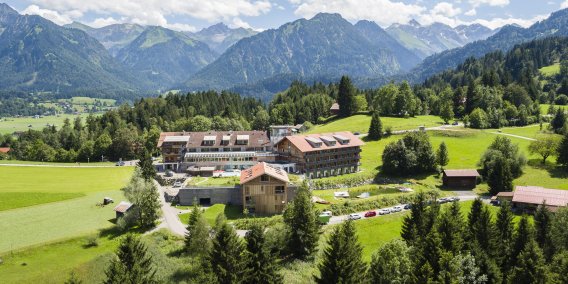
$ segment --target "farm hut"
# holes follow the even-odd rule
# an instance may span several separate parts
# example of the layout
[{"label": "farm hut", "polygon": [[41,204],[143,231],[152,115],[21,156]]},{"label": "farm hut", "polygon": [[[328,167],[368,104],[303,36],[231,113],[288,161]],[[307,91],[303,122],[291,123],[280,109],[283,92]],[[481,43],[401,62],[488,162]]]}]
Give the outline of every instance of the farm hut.
[{"label": "farm hut", "polygon": [[116,213],[116,219],[118,219],[124,216],[127,212],[133,206],[132,203],[127,202],[125,201],[121,201],[114,209],[114,210]]},{"label": "farm hut", "polygon": [[480,176],[477,170],[471,169],[462,169],[458,170],[444,170],[443,175],[443,185],[447,187],[473,188],[475,188],[477,184],[477,178]]},{"label": "farm hut", "polygon": [[330,108],[330,113],[333,115],[338,115],[340,110],[340,107],[338,103],[333,103],[331,107]]}]

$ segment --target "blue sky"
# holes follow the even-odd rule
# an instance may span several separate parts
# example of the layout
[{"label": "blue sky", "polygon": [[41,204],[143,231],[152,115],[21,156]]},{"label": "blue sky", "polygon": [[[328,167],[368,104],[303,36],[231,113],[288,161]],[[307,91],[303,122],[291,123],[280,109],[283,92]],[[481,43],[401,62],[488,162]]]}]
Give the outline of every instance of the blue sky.
[{"label": "blue sky", "polygon": [[259,30],[274,28],[299,18],[309,18],[321,11],[339,13],[345,18],[352,22],[363,19],[375,21],[384,28],[394,23],[405,23],[414,18],[423,24],[440,22],[453,26],[461,24],[478,23],[494,28],[513,23],[523,26],[528,26],[536,21],[546,18],[551,12],[568,7],[568,0],[460,0],[456,1],[406,0],[4,0],[21,13],[30,14],[38,14],[59,24],[63,24],[78,21],[97,27],[115,23],[131,22],[146,25],[159,25],[178,30],[196,31],[221,21],[233,27],[248,27]]}]

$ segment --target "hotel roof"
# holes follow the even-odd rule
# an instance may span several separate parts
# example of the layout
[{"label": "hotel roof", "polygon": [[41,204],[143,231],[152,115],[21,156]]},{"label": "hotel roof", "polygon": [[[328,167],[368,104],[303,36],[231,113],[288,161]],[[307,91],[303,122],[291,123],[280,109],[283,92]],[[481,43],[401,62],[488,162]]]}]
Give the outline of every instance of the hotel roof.
[{"label": "hotel roof", "polygon": [[[287,140],[291,143],[302,152],[308,152],[335,149],[354,147],[362,146],[364,143],[357,136],[350,132],[339,132],[335,133],[313,134],[305,135],[301,135],[287,136],[278,143],[279,145],[282,141]],[[339,136],[341,140],[348,140],[349,142],[344,144],[338,143],[328,145],[324,143],[317,147],[313,147],[308,140],[317,141],[321,141],[321,136],[328,137],[333,137],[337,140]]]},{"label": "hotel roof", "polygon": [[568,205],[568,191],[555,189],[551,189],[535,186],[517,186],[513,194],[513,202],[533,204],[541,204],[544,202],[549,206],[559,207]]}]

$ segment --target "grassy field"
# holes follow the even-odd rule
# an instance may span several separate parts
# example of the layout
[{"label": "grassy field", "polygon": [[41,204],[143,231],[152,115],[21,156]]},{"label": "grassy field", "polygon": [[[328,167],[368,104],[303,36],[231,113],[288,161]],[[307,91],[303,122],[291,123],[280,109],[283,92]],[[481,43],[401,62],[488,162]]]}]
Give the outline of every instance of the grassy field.
[{"label": "grassy field", "polygon": [[544,75],[545,76],[553,76],[559,73],[560,73],[560,63],[557,63],[552,65],[543,67],[539,69],[540,73]]},{"label": "grassy field", "polygon": [[[546,115],[548,113],[548,109],[550,105],[548,104],[540,104],[540,111],[542,115]],[[568,110],[568,105],[563,105],[565,106],[559,105],[554,105],[555,109],[560,108],[565,109],[563,110]]]},{"label": "grassy field", "polygon": [[91,161],[90,163],[72,163],[50,162],[32,161],[12,160],[0,160],[0,164],[19,165],[41,165],[50,166],[73,167],[77,167],[84,166],[82,167],[95,166],[115,166],[116,162],[95,162]]},{"label": "grassy field", "polygon": [[[224,213],[228,221],[238,219],[243,217],[242,210],[242,206],[219,204],[215,204],[205,209],[203,215],[210,225],[213,226],[218,215]],[[179,217],[183,224],[187,224],[188,222],[190,213],[185,213],[183,214],[179,214]]]},{"label": "grassy field", "polygon": [[[359,114],[343,119],[334,120],[328,123],[322,125],[318,125],[309,130],[309,133],[323,133],[345,131],[367,133],[370,125],[371,116],[369,115]],[[441,125],[443,122],[438,116],[418,116],[416,117],[407,118],[387,117],[380,117],[383,124],[383,129],[389,126],[394,130],[392,131],[416,129],[420,126],[432,127]]]},{"label": "grassy field", "polygon": [[[57,116],[43,116],[42,118],[34,119],[33,117],[3,118],[0,119],[0,134],[12,133],[16,131],[25,131],[29,129],[40,130],[44,128],[47,124],[54,125],[61,127],[65,119],[73,120],[79,115],[66,114],[62,114]],[[84,121],[89,114],[80,114]]]},{"label": "grassy field", "polygon": [[97,206],[105,196],[111,197],[117,202],[124,199],[120,189],[127,183],[133,170],[132,167],[86,168],[69,168],[2,166],[0,170],[0,228],[0,253],[38,244],[84,235],[111,226],[115,214],[112,205],[104,207]]}]

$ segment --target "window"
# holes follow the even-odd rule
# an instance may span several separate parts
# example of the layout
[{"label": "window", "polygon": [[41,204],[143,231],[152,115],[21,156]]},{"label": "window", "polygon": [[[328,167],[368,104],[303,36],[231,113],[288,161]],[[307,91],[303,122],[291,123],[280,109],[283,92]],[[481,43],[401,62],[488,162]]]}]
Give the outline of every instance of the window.
[{"label": "window", "polygon": [[276,186],[275,189],[275,194],[281,194],[285,192],[285,190],[284,186]]},{"label": "window", "polygon": [[268,175],[262,175],[261,177],[261,181],[264,182],[268,182],[269,180],[269,179]]}]

